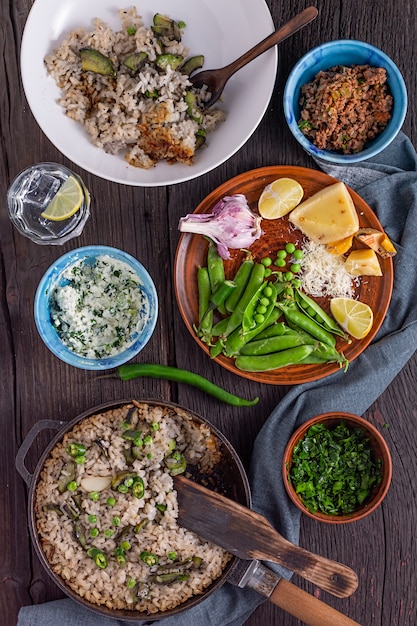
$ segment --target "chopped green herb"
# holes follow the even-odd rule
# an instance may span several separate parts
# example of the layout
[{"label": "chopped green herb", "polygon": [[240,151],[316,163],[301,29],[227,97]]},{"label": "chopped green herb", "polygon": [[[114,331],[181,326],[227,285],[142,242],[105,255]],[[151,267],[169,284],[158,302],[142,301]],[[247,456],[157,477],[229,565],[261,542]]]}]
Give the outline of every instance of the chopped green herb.
[{"label": "chopped green herb", "polygon": [[289,476],[289,480],[305,506],[312,512],[320,511],[332,515],[344,515],[352,513],[362,505],[370,495],[374,486],[378,485],[382,478],[381,466],[383,462],[374,458],[370,440],[361,428],[349,428],[344,421],[333,428],[327,428],[323,423],[311,426],[304,437],[298,442],[294,448]]}]

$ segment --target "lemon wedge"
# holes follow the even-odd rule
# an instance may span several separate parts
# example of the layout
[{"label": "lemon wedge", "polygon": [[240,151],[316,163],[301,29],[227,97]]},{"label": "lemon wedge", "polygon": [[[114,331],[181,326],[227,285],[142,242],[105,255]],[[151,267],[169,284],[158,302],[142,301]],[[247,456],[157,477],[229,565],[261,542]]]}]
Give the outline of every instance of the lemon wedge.
[{"label": "lemon wedge", "polygon": [[263,218],[273,220],[284,216],[296,207],[302,200],[304,193],[302,186],[295,180],[290,178],[279,178],[266,186],[261,195],[258,202],[258,209],[260,214]]},{"label": "lemon wedge", "polygon": [[348,298],[338,297],[340,298],[333,298],[330,302],[330,309],[333,316],[340,326],[355,339],[363,339],[368,334],[372,327],[373,323],[373,310],[366,304],[356,300]]},{"label": "lemon wedge", "polygon": [[63,184],[47,206],[45,210],[40,216],[51,221],[62,221],[67,219],[76,213],[80,208],[83,201],[83,191],[81,186],[74,176],[70,176]]}]

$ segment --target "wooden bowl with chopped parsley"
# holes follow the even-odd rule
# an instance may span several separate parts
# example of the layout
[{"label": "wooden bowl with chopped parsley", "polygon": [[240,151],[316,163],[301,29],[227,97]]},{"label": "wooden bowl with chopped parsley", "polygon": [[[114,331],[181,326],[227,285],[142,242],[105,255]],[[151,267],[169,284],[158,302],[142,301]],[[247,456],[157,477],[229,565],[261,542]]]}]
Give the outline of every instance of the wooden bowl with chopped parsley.
[{"label": "wooden bowl with chopped parsley", "polygon": [[292,501],[303,513],[317,520],[329,523],[345,523],[361,519],[373,512],[381,503],[389,488],[392,475],[392,461],[387,443],[376,427],[365,419],[354,414],[333,412],[319,415],[308,420],[294,432],[287,445],[284,455],[282,469],[285,488]]}]

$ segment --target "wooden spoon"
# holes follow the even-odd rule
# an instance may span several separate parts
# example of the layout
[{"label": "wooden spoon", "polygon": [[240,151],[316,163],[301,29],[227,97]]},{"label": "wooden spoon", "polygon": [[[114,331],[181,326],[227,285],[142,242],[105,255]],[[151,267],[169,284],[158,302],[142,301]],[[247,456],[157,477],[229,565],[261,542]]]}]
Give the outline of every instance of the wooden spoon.
[{"label": "wooden spoon", "polygon": [[340,563],[310,552],[292,543],[275,530],[266,518],[254,511],[198,484],[182,476],[175,476],[174,485],[177,491],[179,507],[178,520],[181,525],[220,546],[242,559],[254,559],[274,562],[296,573],[325,590],[338,597],[348,597],[355,591],[358,585],[357,575],[352,569]]},{"label": "wooden spoon", "polygon": [[223,68],[211,70],[205,70],[196,74],[189,79],[195,87],[201,87],[206,85],[211,95],[210,99],[205,104],[206,108],[212,106],[220,97],[227,82],[232,75],[251,61],[275,45],[281,42],[305,26],[317,17],[318,11],[315,7],[311,6],[300,13],[252,48],[236,60]]}]

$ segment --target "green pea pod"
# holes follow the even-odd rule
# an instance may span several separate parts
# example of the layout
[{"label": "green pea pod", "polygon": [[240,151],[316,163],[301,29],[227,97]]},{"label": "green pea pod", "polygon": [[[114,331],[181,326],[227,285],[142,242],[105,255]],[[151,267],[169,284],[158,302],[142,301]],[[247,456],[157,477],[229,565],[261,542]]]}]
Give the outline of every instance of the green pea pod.
[{"label": "green pea pod", "polygon": [[207,267],[198,267],[197,276],[199,304],[199,326],[194,328],[198,337],[205,343],[210,344],[212,337],[213,311],[208,309],[211,292],[211,288],[208,271]]},{"label": "green pea pod", "polygon": [[308,345],[299,346],[280,351],[272,354],[255,356],[246,356],[244,355],[236,357],[235,364],[237,368],[243,371],[256,372],[261,372],[273,370],[292,365],[300,364],[302,360],[308,357],[314,350],[314,346]]},{"label": "green pea pod", "polygon": [[200,329],[204,326],[206,318],[211,312],[211,322],[209,325],[211,336],[212,334],[212,314],[215,309],[220,309],[226,299],[232,292],[235,289],[236,285],[233,281],[226,280],[219,285],[215,293],[210,296],[208,303],[207,308],[200,321],[200,324],[197,333],[200,337]]},{"label": "green pea pod", "polygon": [[215,358],[220,354],[222,353],[223,349],[223,340],[219,338],[212,346],[210,349],[210,354],[211,358]]},{"label": "green pea pod", "polygon": [[345,372],[347,371],[349,364],[349,360],[341,353],[340,353],[334,348],[330,346],[320,342],[316,346],[311,356],[319,358],[323,361],[328,362],[334,362],[339,363],[340,367],[344,367]]},{"label": "green pea pod", "polygon": [[[224,283],[225,279],[224,265],[223,260],[218,253],[216,244],[211,240],[209,240],[209,245],[207,253],[207,265],[211,288],[211,294],[215,294],[220,285]],[[225,314],[226,313],[225,308],[222,312]]]},{"label": "green pea pod", "polygon": [[234,290],[236,287],[236,283],[230,280],[226,280],[219,285],[217,289],[212,295],[209,301],[209,306],[213,309],[219,308],[225,301]]},{"label": "green pea pod", "polygon": [[220,337],[224,336],[225,332],[226,332],[229,321],[230,316],[222,319],[213,326],[212,331],[212,336],[215,337]]},{"label": "green pea pod", "polygon": [[258,335],[262,330],[275,323],[281,315],[281,311],[274,306],[269,315],[265,317],[265,321],[261,324],[251,331],[244,333],[242,326],[241,326],[231,333],[227,338],[223,348],[223,352],[226,356],[231,357],[235,356],[240,353],[241,348],[249,342],[258,336]]},{"label": "green pea pod", "polygon": [[248,283],[235,309],[228,319],[227,327],[225,332],[225,336],[228,335],[241,325],[244,312],[251,299],[263,282],[265,273],[265,267],[259,263],[255,263],[251,272]]},{"label": "green pea pod", "polygon": [[[254,318],[256,308],[258,304],[264,290],[269,284],[266,280],[260,286],[254,294],[245,309],[243,313],[242,320],[242,327],[244,332],[248,332],[252,330],[256,327],[256,322]],[[275,296],[274,301],[276,297],[276,288],[275,290]]]},{"label": "green pea pod", "polygon": [[[271,314],[275,307],[277,295],[277,290],[275,284],[267,282],[264,282],[251,299],[243,313],[242,320],[242,330],[244,334],[254,332],[252,331],[258,332],[265,327],[265,322],[269,320]],[[264,319],[257,321],[255,315],[258,304],[267,286],[271,292],[268,298],[268,304],[265,312],[261,317]]]},{"label": "green pea pod", "polygon": [[233,312],[243,293],[249,280],[251,272],[254,266],[254,262],[252,258],[246,258],[241,264],[238,269],[233,279],[236,284],[236,288],[225,301],[225,307],[228,312],[231,313]]},{"label": "green pea pod", "polygon": [[286,334],[284,335],[253,341],[242,347],[240,354],[250,356],[270,354],[305,344],[301,336],[296,334]]},{"label": "green pea pod", "polygon": [[[277,321],[270,325],[269,325],[263,330],[256,334],[255,340],[262,339],[283,335],[289,330],[287,326],[282,322]],[[282,313],[279,311],[280,315]]]},{"label": "green pea pod", "polygon": [[304,358],[300,363],[300,365],[313,365],[324,364],[328,361],[317,356],[313,352]]},{"label": "green pea pod", "polygon": [[199,266],[197,272],[198,291],[199,305],[199,321],[200,323],[204,315],[207,310],[211,293],[211,289],[209,276],[207,267],[203,267]]},{"label": "green pea pod", "polygon": [[[311,319],[321,326],[327,331],[337,335],[345,339],[347,339],[346,335],[336,322],[319,306],[317,302],[302,292],[297,288],[294,292],[294,297],[296,302],[300,308],[301,311]],[[309,313],[308,309],[314,311],[314,316]]]},{"label": "green pea pod", "polygon": [[324,329],[312,319],[300,311],[295,301],[285,303],[280,301],[277,306],[282,310],[287,321],[304,330],[320,341],[330,346],[335,347],[336,343],[335,335]]}]

